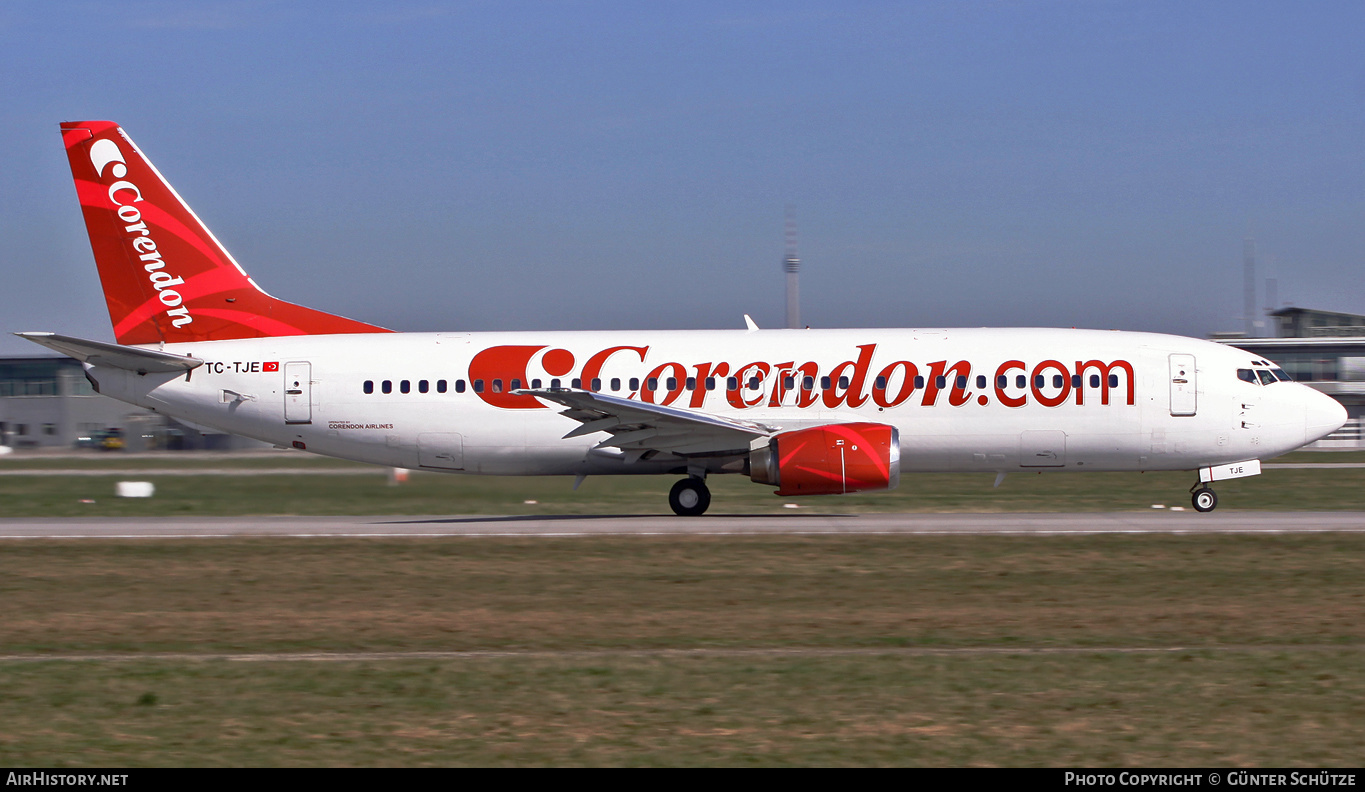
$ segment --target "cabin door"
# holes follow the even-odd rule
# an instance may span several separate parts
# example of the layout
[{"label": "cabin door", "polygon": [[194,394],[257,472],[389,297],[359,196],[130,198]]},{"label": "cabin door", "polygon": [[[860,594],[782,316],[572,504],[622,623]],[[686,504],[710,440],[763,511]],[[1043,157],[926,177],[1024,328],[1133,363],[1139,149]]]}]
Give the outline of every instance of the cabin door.
[{"label": "cabin door", "polygon": [[289,362],[284,365],[284,403],[285,423],[290,424],[311,424],[311,366],[309,362]]},{"label": "cabin door", "polygon": [[1196,415],[1197,401],[1196,361],[1194,355],[1182,354],[1170,354],[1169,359],[1170,393],[1170,412],[1172,416],[1192,416]]}]

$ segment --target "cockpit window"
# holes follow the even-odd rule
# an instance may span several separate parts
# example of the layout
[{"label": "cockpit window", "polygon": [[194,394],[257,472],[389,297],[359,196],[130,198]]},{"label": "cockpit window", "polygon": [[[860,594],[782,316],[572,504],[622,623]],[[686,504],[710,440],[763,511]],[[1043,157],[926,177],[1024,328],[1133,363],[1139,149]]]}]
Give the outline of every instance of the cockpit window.
[{"label": "cockpit window", "polygon": [[1272,373],[1276,378],[1277,380],[1284,381],[1293,381],[1290,375],[1282,369],[1276,368],[1272,369]]},{"label": "cockpit window", "polygon": [[1238,369],[1237,372],[1238,379],[1253,384],[1257,384],[1258,380],[1254,371],[1250,369]]},{"label": "cockpit window", "polygon": [[1277,380],[1269,370],[1259,369],[1255,371],[1259,377],[1262,384],[1267,385],[1274,384]]}]

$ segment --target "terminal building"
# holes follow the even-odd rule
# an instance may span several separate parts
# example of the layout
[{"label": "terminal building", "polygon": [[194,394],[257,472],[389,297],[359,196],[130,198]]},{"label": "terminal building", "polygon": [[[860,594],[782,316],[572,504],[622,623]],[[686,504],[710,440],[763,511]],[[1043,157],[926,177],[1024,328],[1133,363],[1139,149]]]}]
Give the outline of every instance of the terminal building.
[{"label": "terminal building", "polygon": [[221,434],[206,434],[151,411],[96,394],[77,360],[63,357],[0,357],[0,444],[14,448],[83,448],[136,451],[153,450],[225,450],[262,447],[257,441]]}]

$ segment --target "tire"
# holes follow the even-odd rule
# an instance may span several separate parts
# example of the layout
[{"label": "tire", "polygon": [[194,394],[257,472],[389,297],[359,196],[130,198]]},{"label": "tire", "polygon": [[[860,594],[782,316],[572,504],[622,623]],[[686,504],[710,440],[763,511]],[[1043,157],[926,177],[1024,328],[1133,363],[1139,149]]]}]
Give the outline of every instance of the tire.
[{"label": "tire", "polygon": [[669,494],[669,505],[678,516],[700,516],[707,510],[710,504],[711,496],[708,488],[702,479],[689,477],[675,483]]},{"label": "tire", "polygon": [[1192,503],[1195,510],[1202,513],[1211,512],[1217,507],[1217,498],[1216,494],[1212,489],[1206,488],[1201,488],[1193,493],[1192,498]]}]

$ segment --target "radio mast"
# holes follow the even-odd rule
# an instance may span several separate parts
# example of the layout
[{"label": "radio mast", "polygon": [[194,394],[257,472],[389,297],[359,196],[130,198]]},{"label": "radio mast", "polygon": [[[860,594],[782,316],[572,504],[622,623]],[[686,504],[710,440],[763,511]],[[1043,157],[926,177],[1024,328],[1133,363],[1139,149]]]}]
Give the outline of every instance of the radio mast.
[{"label": "radio mast", "polygon": [[794,207],[788,203],[785,214],[785,229],[786,253],[783,262],[783,268],[786,273],[786,327],[790,329],[798,329],[802,326],[800,320],[799,274],[800,259],[797,254],[797,235],[794,217]]}]

